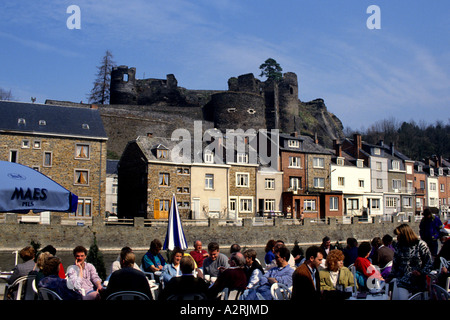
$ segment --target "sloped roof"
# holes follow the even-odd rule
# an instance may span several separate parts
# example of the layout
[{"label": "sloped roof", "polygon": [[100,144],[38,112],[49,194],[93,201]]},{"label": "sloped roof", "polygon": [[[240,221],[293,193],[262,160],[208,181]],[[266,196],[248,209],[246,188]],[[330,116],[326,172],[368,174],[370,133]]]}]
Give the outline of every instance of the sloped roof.
[{"label": "sloped roof", "polygon": [[9,132],[23,132],[33,134],[38,134],[64,136],[103,139],[107,139],[107,135],[98,109],[59,106],[55,105],[36,104],[19,102],[5,101],[0,101],[0,131]]}]

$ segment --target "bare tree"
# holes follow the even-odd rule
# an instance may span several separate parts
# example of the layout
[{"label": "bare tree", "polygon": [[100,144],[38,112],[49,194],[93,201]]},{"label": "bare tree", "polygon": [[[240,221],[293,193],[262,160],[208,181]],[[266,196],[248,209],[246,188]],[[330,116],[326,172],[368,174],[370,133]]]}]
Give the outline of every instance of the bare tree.
[{"label": "bare tree", "polygon": [[109,102],[110,94],[110,89],[111,73],[112,69],[115,65],[112,54],[108,49],[101,61],[101,65],[97,67],[98,71],[97,70],[96,78],[94,82],[94,86],[88,96],[89,103],[93,103],[104,104]]},{"label": "bare tree", "polygon": [[13,96],[12,95],[11,90],[8,91],[1,88],[0,89],[0,100],[4,100],[9,101],[13,100]]}]

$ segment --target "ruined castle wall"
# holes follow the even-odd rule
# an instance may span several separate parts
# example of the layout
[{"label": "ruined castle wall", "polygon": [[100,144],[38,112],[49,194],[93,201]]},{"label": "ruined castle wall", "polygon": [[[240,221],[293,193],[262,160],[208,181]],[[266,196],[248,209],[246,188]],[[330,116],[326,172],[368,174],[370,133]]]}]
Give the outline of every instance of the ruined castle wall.
[{"label": "ruined castle wall", "polygon": [[245,92],[229,92],[231,91],[214,94],[211,98],[211,104],[214,111],[214,123],[216,128],[224,131],[227,129],[241,129],[245,130],[250,129],[256,129],[265,128],[265,104],[264,99],[261,95]]}]

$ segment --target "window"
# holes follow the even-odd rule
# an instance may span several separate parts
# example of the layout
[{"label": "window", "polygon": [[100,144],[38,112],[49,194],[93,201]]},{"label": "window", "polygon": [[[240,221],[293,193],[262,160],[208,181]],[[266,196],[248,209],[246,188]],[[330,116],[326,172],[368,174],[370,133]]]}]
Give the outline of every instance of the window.
[{"label": "window", "polygon": [[[89,217],[91,217],[92,213],[91,208],[92,210],[92,201],[91,199],[83,198],[78,198],[78,202],[76,216]],[[75,216],[75,213],[70,213],[70,216]]]},{"label": "window", "polygon": [[170,184],[170,177],[169,173],[159,173],[159,186],[169,186]]},{"label": "window", "polygon": [[249,187],[249,174],[247,173],[236,173],[236,186],[241,187]]},{"label": "window", "polygon": [[432,183],[434,182],[430,183],[430,190],[432,191],[436,191],[437,190],[436,187],[436,183]]},{"label": "window", "polygon": [[116,183],[115,182],[112,186],[112,194],[117,194],[118,192],[118,184]]},{"label": "window", "polygon": [[295,191],[302,188],[301,185],[301,177],[290,177],[289,184],[289,188]]},{"label": "window", "polygon": [[376,170],[378,171],[382,171],[382,162],[376,162]]},{"label": "window", "polygon": [[403,207],[407,208],[411,208],[412,206],[412,197],[404,197],[403,200]]},{"label": "window", "polygon": [[164,149],[157,149],[157,158],[160,159],[164,159],[168,158],[168,150]]},{"label": "window", "polygon": [[177,174],[180,174],[189,175],[190,172],[189,168],[177,168]]},{"label": "window", "polygon": [[294,168],[301,168],[301,158],[299,157],[291,157],[290,155],[289,160],[289,167]]},{"label": "window", "polygon": [[75,184],[78,185],[88,185],[89,183],[89,171],[87,170],[77,170],[76,168],[75,173]]},{"label": "window", "polygon": [[344,165],[344,158],[339,158],[341,157],[337,158],[337,165],[342,166]]},{"label": "window", "polygon": [[364,188],[364,180],[363,179],[359,179],[358,181],[358,185],[360,188]]},{"label": "window", "polygon": [[386,207],[391,208],[396,208],[397,206],[397,198],[393,197],[387,197],[386,200]]},{"label": "window", "polygon": [[348,199],[347,202],[347,209],[352,210],[358,210],[359,208],[359,199]]},{"label": "window", "polygon": [[330,209],[331,211],[335,211],[339,210],[339,198],[337,197],[330,197]]},{"label": "window", "polygon": [[421,190],[425,189],[425,181],[424,180],[420,180],[420,189],[423,189]]},{"label": "window", "polygon": [[341,187],[345,186],[345,177],[338,177],[338,186],[343,186]]},{"label": "window", "polygon": [[380,209],[380,199],[371,199],[371,209],[378,210]]},{"label": "window", "polygon": [[265,199],[264,202],[264,210],[267,211],[274,211],[275,209],[275,200],[273,199]]},{"label": "window", "polygon": [[10,150],[10,154],[9,161],[12,162],[16,163],[18,160],[18,151],[16,150]]},{"label": "window", "polygon": [[445,185],[444,184],[440,184],[440,192],[445,192]]},{"label": "window", "polygon": [[400,170],[400,162],[397,160],[392,160],[392,169],[395,170]]},{"label": "window", "polygon": [[44,152],[43,166],[46,167],[51,167],[52,165],[52,152]]},{"label": "window", "polygon": [[238,153],[237,156],[237,162],[240,163],[248,163],[248,154],[244,153]]},{"label": "window", "polygon": [[300,146],[300,141],[296,140],[288,140],[288,146],[294,148],[299,148]]},{"label": "window", "polygon": [[207,163],[214,163],[214,155],[211,151],[207,150],[206,152],[205,150],[204,157],[204,162]]},{"label": "window", "polygon": [[316,200],[304,200],[304,210],[307,211],[316,211]]},{"label": "window", "polygon": [[24,139],[23,141],[22,139],[22,148],[30,148],[30,141],[28,139]]},{"label": "window", "polygon": [[364,164],[364,160],[362,159],[357,159],[357,167],[359,168],[363,168]]},{"label": "window", "polygon": [[320,158],[316,157],[314,158],[313,159],[313,167],[316,168],[324,168],[324,158]]},{"label": "window", "polygon": [[409,164],[406,168],[407,170],[407,174],[413,174],[412,166],[410,165]]},{"label": "window", "polygon": [[240,206],[240,212],[252,212],[253,210],[253,199],[249,198],[240,198],[239,204]]},{"label": "window", "polygon": [[33,143],[33,148],[36,149],[41,149],[41,141],[39,140],[35,140]]},{"label": "window", "polygon": [[265,189],[271,190],[275,189],[275,179],[273,178],[266,178],[265,181]]},{"label": "window", "polygon": [[159,211],[161,211],[168,212],[169,210],[170,204],[170,200],[160,200],[159,203]]},{"label": "window", "polygon": [[205,174],[205,189],[214,189],[214,175],[212,174]]},{"label": "window", "polygon": [[434,169],[432,168],[430,168],[430,176],[434,176]]},{"label": "window", "polygon": [[322,178],[315,177],[314,180],[314,187],[317,188],[324,188],[325,180],[326,179]]},{"label": "window", "polygon": [[382,179],[378,179],[376,180],[377,184],[377,189],[382,189],[383,187],[383,181]]},{"label": "window", "polygon": [[90,157],[90,147],[91,146],[82,144],[78,144],[76,145],[75,158],[78,159],[89,159]]},{"label": "window", "polygon": [[381,151],[380,148],[374,148],[373,151],[375,155],[380,155]]}]

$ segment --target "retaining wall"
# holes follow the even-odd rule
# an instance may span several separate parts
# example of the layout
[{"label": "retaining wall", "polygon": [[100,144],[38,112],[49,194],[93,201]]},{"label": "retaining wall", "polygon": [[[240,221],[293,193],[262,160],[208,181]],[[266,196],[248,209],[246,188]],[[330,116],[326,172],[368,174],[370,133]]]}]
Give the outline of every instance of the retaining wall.
[{"label": "retaining wall", "polygon": [[[386,234],[393,235],[393,231],[401,222],[375,221],[371,223],[363,223],[356,219],[350,224],[340,224],[336,218],[330,218],[327,223],[323,224],[312,223],[310,219],[305,219],[303,224],[286,224],[293,221],[279,218],[275,218],[272,225],[259,226],[253,224],[252,219],[244,219],[241,226],[219,224],[219,219],[210,219],[207,226],[185,226],[184,231],[190,248],[195,240],[200,238],[206,247],[208,242],[216,240],[224,249],[237,242],[243,247],[257,247],[264,246],[269,239],[284,240],[287,245],[291,245],[297,240],[301,246],[320,243],[324,236],[329,236],[333,244],[338,241],[344,245],[348,237],[354,237],[360,242],[364,240],[370,240],[377,236],[381,237]],[[79,244],[88,248],[93,242],[95,232],[98,246],[102,250],[117,250],[127,245],[136,250],[148,249],[150,243],[153,239],[157,238],[164,242],[167,225],[146,226],[144,218],[134,218],[134,225],[127,226],[119,225],[105,225],[103,219],[94,217],[92,225],[61,225],[60,216],[52,216],[50,224],[18,224],[16,214],[7,214],[5,222],[0,224],[0,250],[16,250],[28,245],[32,240],[39,243],[43,246],[51,244],[59,250],[70,250]],[[418,233],[419,222],[409,220],[408,224]]]}]

